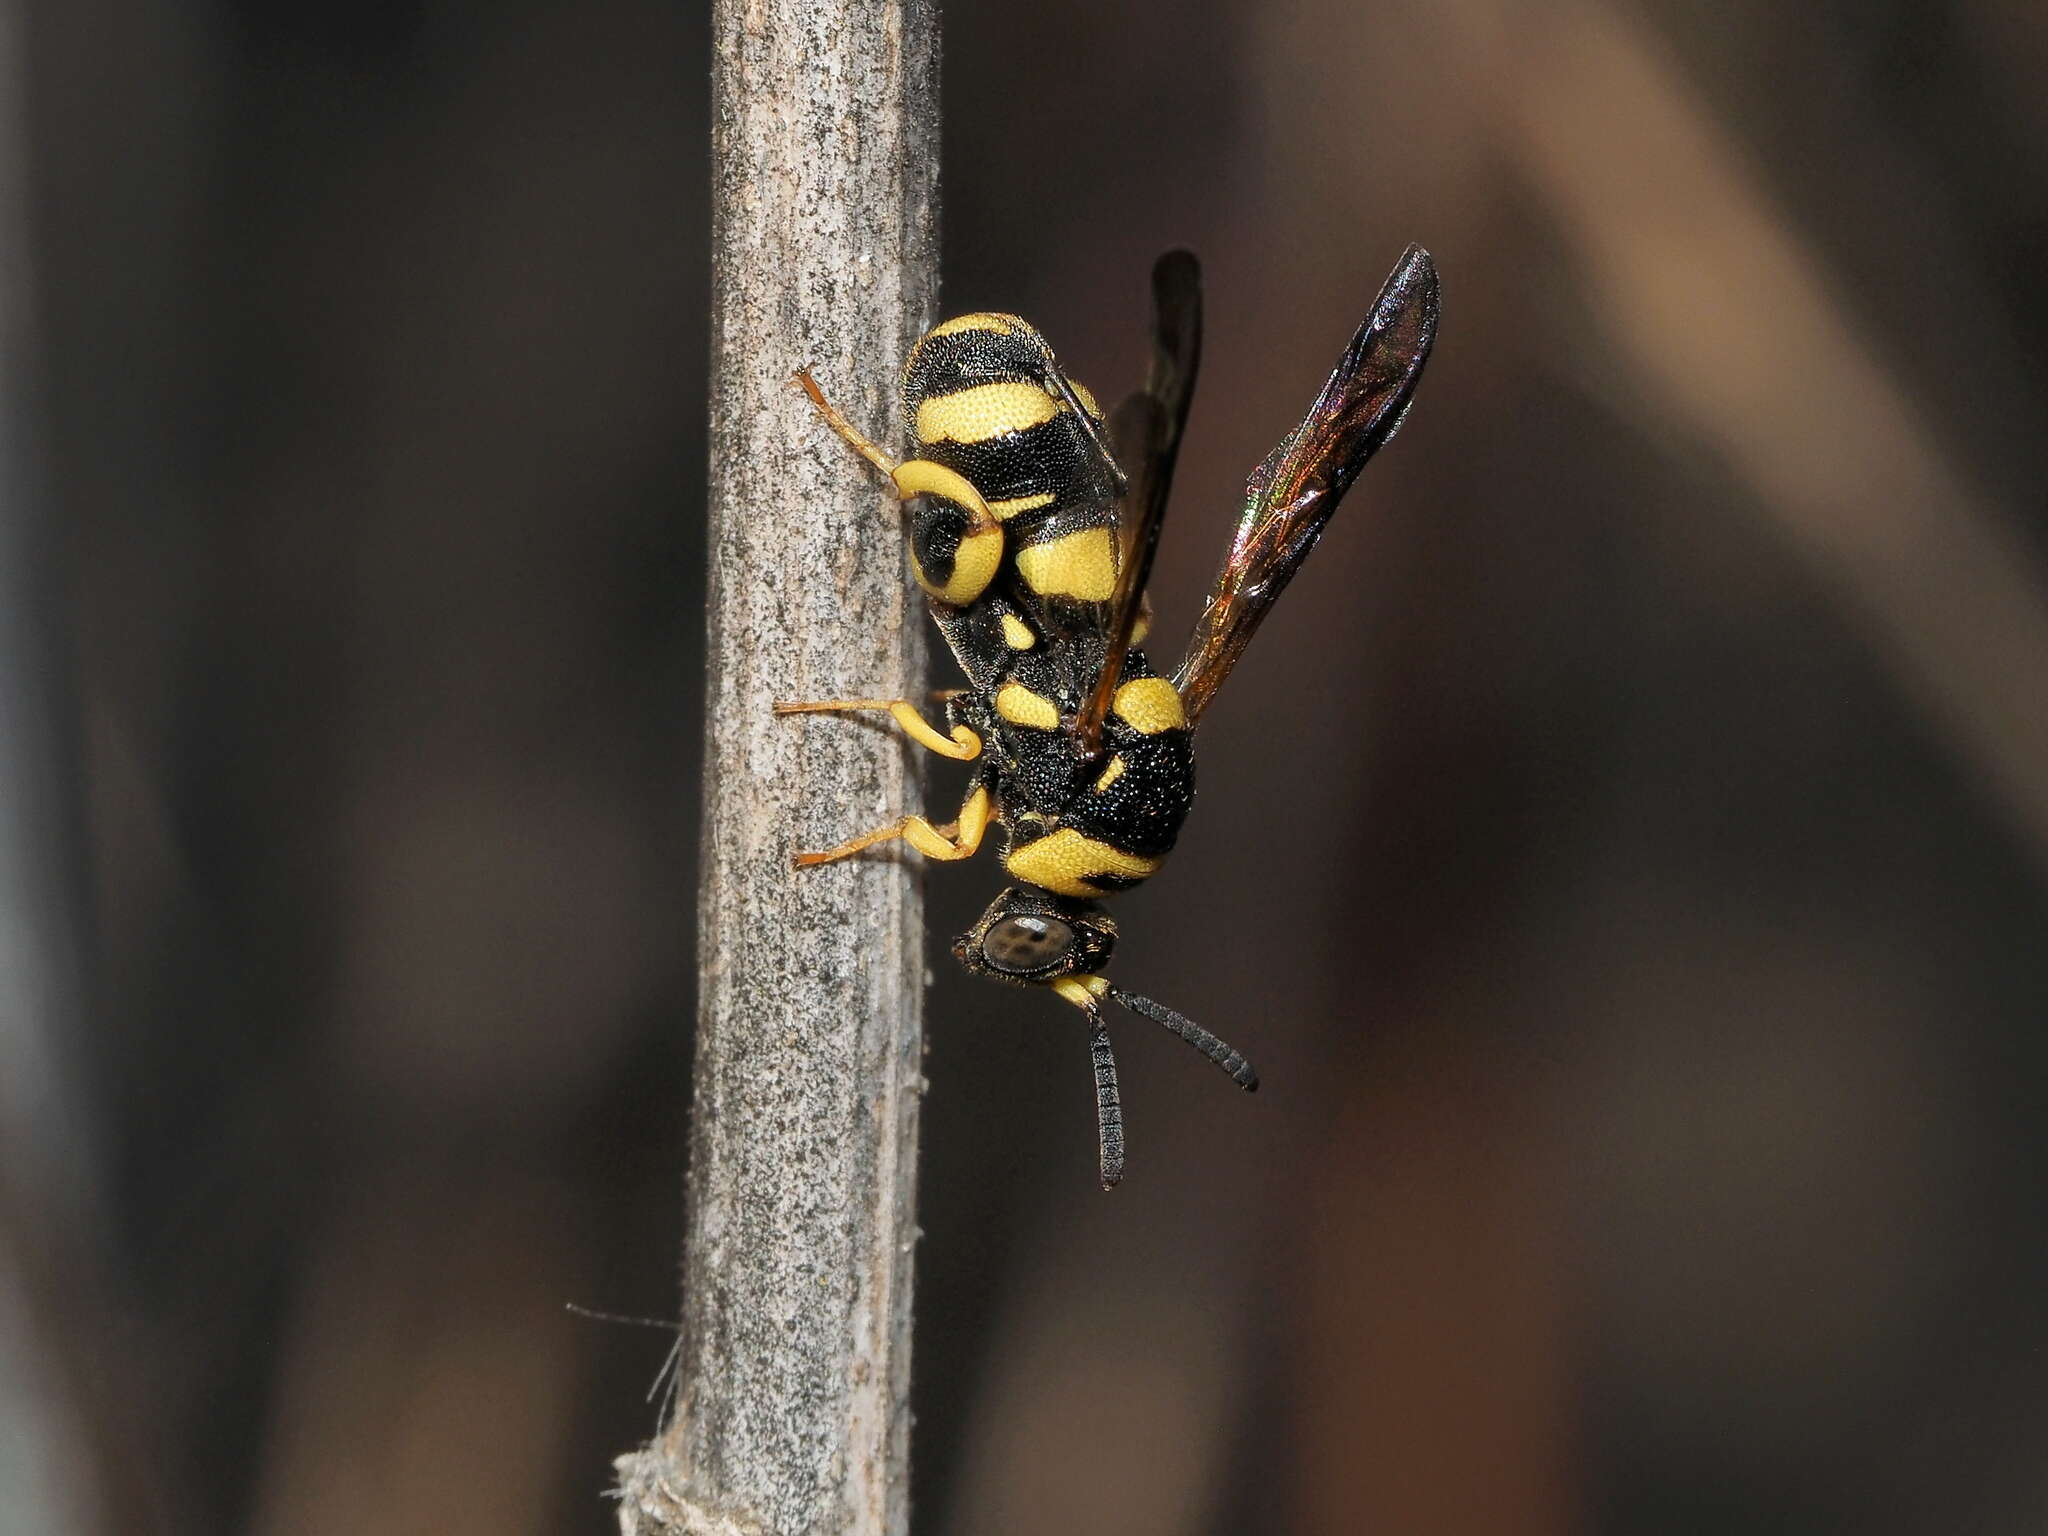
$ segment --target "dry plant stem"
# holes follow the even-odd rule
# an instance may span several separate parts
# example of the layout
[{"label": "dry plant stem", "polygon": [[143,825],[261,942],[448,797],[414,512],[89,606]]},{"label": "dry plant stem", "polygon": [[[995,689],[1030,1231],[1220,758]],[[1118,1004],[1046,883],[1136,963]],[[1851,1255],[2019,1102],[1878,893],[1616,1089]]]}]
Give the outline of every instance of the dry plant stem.
[{"label": "dry plant stem", "polygon": [[936,19],[927,0],[718,0],[714,7],[714,242],[708,719],[699,946],[701,972],[678,1402],[654,1446],[620,1461],[623,1531],[873,1536],[906,1531],[910,1295],[924,951],[919,885],[900,854],[884,853],[796,874],[789,857],[919,809],[913,758],[892,734],[832,716],[776,717],[774,699],[918,698],[924,689],[924,612],[908,583],[898,515],[872,471],[824,429],[790,375],[809,364],[853,420],[875,431],[893,426],[895,377],[936,298]]}]

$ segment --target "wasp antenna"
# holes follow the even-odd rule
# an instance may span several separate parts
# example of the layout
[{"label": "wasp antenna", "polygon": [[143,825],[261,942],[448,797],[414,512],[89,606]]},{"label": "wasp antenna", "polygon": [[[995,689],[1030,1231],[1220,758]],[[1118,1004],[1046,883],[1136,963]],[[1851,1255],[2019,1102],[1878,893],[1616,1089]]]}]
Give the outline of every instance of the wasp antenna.
[{"label": "wasp antenna", "polygon": [[1147,998],[1111,986],[1109,995],[1127,1009],[1160,1023],[1211,1060],[1245,1091],[1255,1093],[1259,1084],[1258,1075],[1253,1067],[1234,1047],[1174,1010]]},{"label": "wasp antenna", "polygon": [[1090,1013],[1090,1048],[1095,1080],[1098,1126],[1101,1183],[1105,1192],[1115,1187],[1123,1177],[1125,1144],[1117,1068],[1107,1030],[1098,1010]]}]

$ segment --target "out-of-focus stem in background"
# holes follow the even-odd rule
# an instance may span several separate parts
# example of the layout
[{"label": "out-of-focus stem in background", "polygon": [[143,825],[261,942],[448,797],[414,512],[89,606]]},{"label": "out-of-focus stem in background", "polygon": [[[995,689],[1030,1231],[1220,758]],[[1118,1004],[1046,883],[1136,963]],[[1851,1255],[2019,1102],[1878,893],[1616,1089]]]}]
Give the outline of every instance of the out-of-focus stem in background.
[{"label": "out-of-focus stem in background", "polygon": [[77,752],[64,633],[66,578],[40,444],[40,398],[21,5],[0,4],[0,1509],[6,1529],[34,1536],[150,1529],[147,1465],[133,1434],[146,1412],[142,1361],[116,1358],[101,1145],[78,1053],[83,1039],[85,942]]},{"label": "out-of-focus stem in background", "polygon": [[1739,149],[1635,22],[1620,9],[1589,0],[1546,11],[1540,24],[1518,28],[1487,0],[1453,6],[1474,72],[1491,72],[1506,118],[1502,142],[1519,147],[1522,171],[1564,231],[1596,295],[1608,342],[1645,387],[1639,401],[1695,433],[1738,475],[1783,534],[1859,620],[1938,738],[1962,759],[2039,865],[2048,866],[2048,621],[2048,585],[2009,519],[1947,454],[1909,382],[1889,367],[1844,304],[1824,261],[1744,165]]}]

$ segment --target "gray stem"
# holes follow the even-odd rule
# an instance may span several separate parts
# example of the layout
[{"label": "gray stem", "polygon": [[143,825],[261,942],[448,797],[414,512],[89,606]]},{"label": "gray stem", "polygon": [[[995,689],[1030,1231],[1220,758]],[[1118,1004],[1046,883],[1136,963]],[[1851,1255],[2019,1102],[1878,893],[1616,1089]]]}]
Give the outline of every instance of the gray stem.
[{"label": "gray stem", "polygon": [[634,1536],[690,1532],[897,1536],[906,1530],[910,1317],[924,948],[918,879],[895,848],[798,874],[788,860],[917,809],[918,775],[906,747],[870,719],[770,715],[772,700],[922,696],[925,610],[907,581],[902,529],[873,472],[827,433],[787,380],[804,363],[847,416],[885,441],[895,437],[897,371],[932,312],[937,256],[937,23],[930,0],[718,0],[714,7],[714,276],[710,476],[708,724],[699,951],[701,973],[677,1407],[655,1444],[621,1461],[622,1530]]}]

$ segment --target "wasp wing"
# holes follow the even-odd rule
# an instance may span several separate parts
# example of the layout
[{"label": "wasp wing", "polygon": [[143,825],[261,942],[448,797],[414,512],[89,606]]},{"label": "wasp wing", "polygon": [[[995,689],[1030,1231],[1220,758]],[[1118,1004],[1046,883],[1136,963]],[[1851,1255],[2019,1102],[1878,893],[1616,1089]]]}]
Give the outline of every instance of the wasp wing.
[{"label": "wasp wing", "polygon": [[1076,728],[1083,756],[1094,756],[1100,748],[1100,733],[1138,624],[1199,365],[1201,342],[1201,279],[1199,263],[1191,252],[1173,249],[1160,257],[1153,270],[1152,354],[1145,386],[1121,402],[1109,422],[1115,457],[1129,477],[1118,515],[1119,575],[1103,621],[1103,656],[1095,684],[1077,715]]},{"label": "wasp wing", "polygon": [[1392,437],[1404,418],[1434,340],[1439,314],[1439,289],[1433,262],[1425,249],[1409,246],[1308,413],[1247,480],[1245,507],[1224,564],[1208,597],[1174,681],[1190,721],[1197,720],[1240,657],[1251,636],[1312,549],[1343,496],[1371,456]]},{"label": "wasp wing", "polygon": [[[1042,382],[1046,390],[1062,402],[1085,443],[1062,497],[1063,507],[1054,522],[1040,530],[1056,540],[1070,533],[1100,526],[1112,529],[1111,561],[1114,570],[1122,570],[1120,529],[1128,482],[1111,445],[1107,425],[1086,403],[1060,367],[1050,359]],[[1013,589],[1013,597],[1053,639],[1048,654],[1062,681],[1061,695],[1084,703],[1098,683],[1116,587],[1113,576],[1108,597],[1096,599],[1042,593],[1020,577]]]}]

